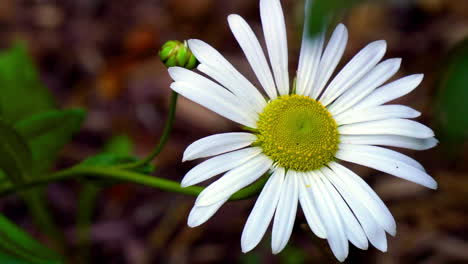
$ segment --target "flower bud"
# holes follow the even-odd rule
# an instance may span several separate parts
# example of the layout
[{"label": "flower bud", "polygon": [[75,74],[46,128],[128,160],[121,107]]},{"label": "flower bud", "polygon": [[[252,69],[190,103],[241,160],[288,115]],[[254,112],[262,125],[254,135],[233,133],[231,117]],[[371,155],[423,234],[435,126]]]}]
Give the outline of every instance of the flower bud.
[{"label": "flower bud", "polygon": [[197,60],[189,48],[186,41],[182,42],[176,40],[172,40],[165,43],[161,48],[159,52],[159,56],[162,62],[168,67],[172,67],[177,66],[182,67],[188,69],[193,69],[199,64]]}]

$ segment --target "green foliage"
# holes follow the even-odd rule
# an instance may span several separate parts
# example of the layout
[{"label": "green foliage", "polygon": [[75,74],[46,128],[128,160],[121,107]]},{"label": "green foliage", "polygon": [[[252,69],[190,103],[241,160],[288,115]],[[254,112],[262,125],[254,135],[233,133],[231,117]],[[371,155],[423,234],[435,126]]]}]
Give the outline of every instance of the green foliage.
[{"label": "green foliage", "polygon": [[39,79],[37,71],[26,51],[25,45],[18,44],[17,45],[0,54],[0,85],[1,89],[0,98],[0,106],[3,119],[10,122],[14,122],[39,112],[52,109],[55,105],[51,95]]},{"label": "green foliage", "polygon": [[74,134],[79,131],[80,128],[85,116],[85,111],[78,109],[71,109],[67,110],[52,110],[35,114],[20,121],[15,124],[15,127],[20,134],[27,139],[28,144],[31,149],[33,158],[34,166],[37,172],[41,173],[47,170],[54,164],[59,152],[71,139]]},{"label": "green foliage", "polygon": [[0,120],[0,168],[14,184],[20,184],[30,177],[30,170],[32,163],[32,154],[26,142],[22,136],[9,125],[2,120]]},{"label": "green foliage", "polygon": [[[109,167],[116,166],[120,164],[134,163],[139,160],[139,159],[131,155],[133,151],[133,145],[130,139],[126,136],[116,136],[110,140],[104,148],[102,152],[94,156],[90,157],[83,161],[80,165],[83,166],[92,166]],[[132,171],[141,173],[145,174],[149,174],[153,172],[155,168],[152,164],[147,164],[143,166],[131,169]]]},{"label": "green foliage", "polygon": [[261,255],[259,254],[255,251],[251,251],[246,254],[243,254],[241,255],[239,263],[244,264],[254,264],[263,263]]},{"label": "green foliage", "polygon": [[[0,179],[8,180],[15,185],[26,183],[34,178],[42,177],[54,163],[61,148],[70,141],[73,134],[79,130],[85,114],[83,110],[56,110],[51,94],[42,83],[38,76],[38,72],[28,55],[24,46],[19,44],[0,54],[0,85],[1,89],[0,98],[1,119],[0,130],[0,168],[4,171],[0,175]],[[48,212],[44,192],[40,187],[19,193],[26,202],[37,226],[51,237],[56,238],[55,247],[62,248],[61,235]]]},{"label": "green foliage", "polygon": [[440,84],[440,92],[437,99],[438,101],[438,115],[440,135],[443,142],[454,144],[459,144],[464,142],[468,137],[468,108],[466,102],[468,95],[468,39],[466,39],[453,50],[449,59],[444,69],[442,80]]},{"label": "green foliage", "polygon": [[0,263],[16,264],[14,263],[23,264],[56,264],[63,263],[60,257],[55,253],[34,239],[2,215],[0,213]]},{"label": "green foliage", "polygon": [[125,135],[117,135],[110,139],[107,143],[105,147],[103,152],[108,153],[114,153],[120,155],[130,155],[133,151],[133,147],[134,149],[133,143],[129,137]]},{"label": "green foliage", "polygon": [[[71,138],[74,133],[78,131],[84,118],[85,114],[83,110],[55,110],[55,105],[53,101],[52,96],[39,79],[37,70],[28,55],[24,46],[18,43],[17,45],[0,54],[0,85],[1,89],[0,98],[0,102],[1,116],[5,123],[0,128],[2,133],[14,133],[7,131],[6,123],[12,124],[16,133],[23,137],[23,147],[14,148],[10,151],[24,153],[28,146],[32,155],[32,164],[28,164],[28,167],[33,167],[35,174],[42,173],[51,167],[57,157],[58,152]],[[11,177],[19,174],[9,175]],[[6,174],[11,174],[8,170]],[[26,141],[27,147],[24,146]],[[18,143],[18,139],[14,142]]]},{"label": "green foliage", "polygon": [[306,8],[309,8],[308,12],[308,16],[305,23],[308,23],[309,35],[315,35],[323,31],[334,18],[335,16],[339,14],[344,10],[351,7],[363,0],[311,0],[311,4]]},{"label": "green foliage", "polygon": [[300,264],[305,263],[306,255],[304,251],[296,247],[294,247],[290,245],[288,245],[280,254],[281,263],[288,264]]},{"label": "green foliage", "polygon": [[[104,179],[99,181],[88,181],[83,184],[78,201],[77,224],[77,233],[79,244],[81,262],[87,263],[90,257],[90,228],[92,221],[93,211],[95,207],[96,200],[101,192],[101,187],[114,184],[116,181]],[[87,159],[80,164],[80,166],[99,166],[108,167],[124,163],[129,163],[137,161],[137,159],[131,156],[133,149],[133,145],[129,137],[124,135],[120,135],[112,138],[106,145],[101,153]],[[150,164],[133,170],[147,174],[151,173],[154,169]]]}]

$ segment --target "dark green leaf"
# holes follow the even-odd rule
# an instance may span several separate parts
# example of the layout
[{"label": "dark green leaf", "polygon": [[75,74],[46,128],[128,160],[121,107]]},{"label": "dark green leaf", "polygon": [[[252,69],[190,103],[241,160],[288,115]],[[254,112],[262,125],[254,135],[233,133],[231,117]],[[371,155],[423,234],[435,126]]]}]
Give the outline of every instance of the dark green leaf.
[{"label": "dark green leaf", "polygon": [[32,262],[31,261],[27,261],[19,258],[4,254],[5,253],[0,252],[0,263],[15,264],[36,264]]},{"label": "dark green leaf", "polygon": [[23,263],[46,264],[55,264],[62,263],[61,258],[56,253],[44,246],[39,242],[34,239],[21,229],[0,214],[0,247],[3,251],[0,255],[0,263]]},{"label": "dark green leaf", "polygon": [[32,156],[29,148],[26,142],[21,135],[17,133],[14,129],[2,120],[0,120],[0,168],[13,183],[19,184],[25,181],[29,177],[30,169],[32,165]]},{"label": "dark green leaf", "polygon": [[299,264],[306,263],[305,260],[306,255],[304,251],[296,247],[294,247],[290,245],[288,245],[281,253],[280,255],[281,263],[294,264]]},{"label": "dark green leaf", "polygon": [[242,254],[240,259],[240,263],[243,264],[252,264],[263,263],[261,255],[259,254],[255,251],[251,251],[246,254]]},{"label": "dark green leaf", "polygon": [[85,116],[85,111],[78,109],[70,109],[68,110],[53,110],[33,115],[15,124],[15,127],[19,132],[27,141],[32,153],[35,166],[34,167],[38,172],[42,172],[50,168],[55,161],[60,150],[70,141],[72,137],[80,128]]},{"label": "dark green leaf", "polygon": [[38,76],[38,73],[28,54],[24,45],[19,44],[0,54],[0,85],[1,89],[0,98],[0,105],[2,117],[9,122],[15,122],[31,115],[42,111],[51,109],[55,106],[50,93],[43,85]]},{"label": "dark green leaf", "polygon": [[438,98],[438,114],[440,135],[443,141],[455,144],[463,143],[468,137],[468,108],[466,102],[468,95],[468,39],[457,46],[452,52],[447,64],[444,68],[445,69],[440,87],[440,92]]},{"label": "dark green leaf", "polygon": [[[73,134],[78,131],[84,118],[84,110],[53,110],[35,114],[23,119],[15,124],[15,128],[26,140],[32,153],[32,158],[31,175],[34,177],[41,177],[54,163],[61,148],[70,141]],[[60,249],[63,245],[63,238],[59,230],[56,226],[49,212],[45,196],[44,189],[32,189],[25,192],[21,193],[23,198],[26,202],[33,217],[35,224],[45,233],[51,238],[54,238],[54,248]]]}]

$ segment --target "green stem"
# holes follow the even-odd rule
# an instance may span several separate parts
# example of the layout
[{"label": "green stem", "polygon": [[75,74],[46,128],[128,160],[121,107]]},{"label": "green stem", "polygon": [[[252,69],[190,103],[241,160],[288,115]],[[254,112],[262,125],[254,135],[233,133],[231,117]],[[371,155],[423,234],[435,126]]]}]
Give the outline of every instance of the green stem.
[{"label": "green stem", "polygon": [[96,201],[98,197],[101,190],[101,187],[91,182],[83,184],[80,192],[80,196],[78,202],[77,223],[76,221],[77,229],[76,234],[78,238],[79,248],[80,253],[78,254],[80,263],[90,263],[91,243],[91,228],[93,212],[95,208]]},{"label": "green stem", "polygon": [[[60,181],[72,178],[81,177],[96,177],[102,179],[110,179],[119,181],[130,182],[155,188],[162,190],[193,196],[197,196],[204,188],[199,186],[192,186],[184,188],[181,187],[179,182],[174,181],[130,171],[109,167],[76,166],[72,168],[57,172],[46,178],[42,178],[31,180],[31,182],[17,186],[12,185],[0,187],[0,195],[4,195],[16,192],[21,189],[25,189],[47,184],[51,182]],[[233,194],[230,200],[242,200],[247,199],[259,193],[266,181],[268,177],[264,177],[253,184]]]},{"label": "green stem", "polygon": [[53,248],[59,252],[64,253],[65,248],[63,247],[65,239],[55,223],[48,207],[46,196],[45,189],[41,188],[33,188],[21,193],[20,193],[29,209],[30,213],[33,218],[34,222],[39,228],[45,232],[50,240],[52,244]]},{"label": "green stem", "polygon": [[170,103],[168,115],[163,131],[163,133],[160,139],[158,145],[154,149],[148,156],[141,160],[132,163],[124,164],[115,167],[121,169],[126,169],[137,168],[145,165],[152,161],[163,149],[167,142],[171,133],[175,118],[178,95],[176,92],[172,92],[170,100]]}]

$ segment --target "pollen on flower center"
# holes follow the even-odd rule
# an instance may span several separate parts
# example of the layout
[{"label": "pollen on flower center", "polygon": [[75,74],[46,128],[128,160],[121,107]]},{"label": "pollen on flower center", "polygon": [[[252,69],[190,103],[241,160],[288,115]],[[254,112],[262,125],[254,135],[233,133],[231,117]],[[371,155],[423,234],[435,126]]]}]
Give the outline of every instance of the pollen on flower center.
[{"label": "pollen on flower center", "polygon": [[327,109],[319,102],[309,97],[297,95],[285,95],[277,98],[271,101],[260,115],[257,124],[258,131],[256,145],[262,148],[264,153],[277,163],[278,166],[299,171],[310,171],[320,168],[333,160],[335,154],[338,149],[339,137],[337,126],[335,121]]}]

